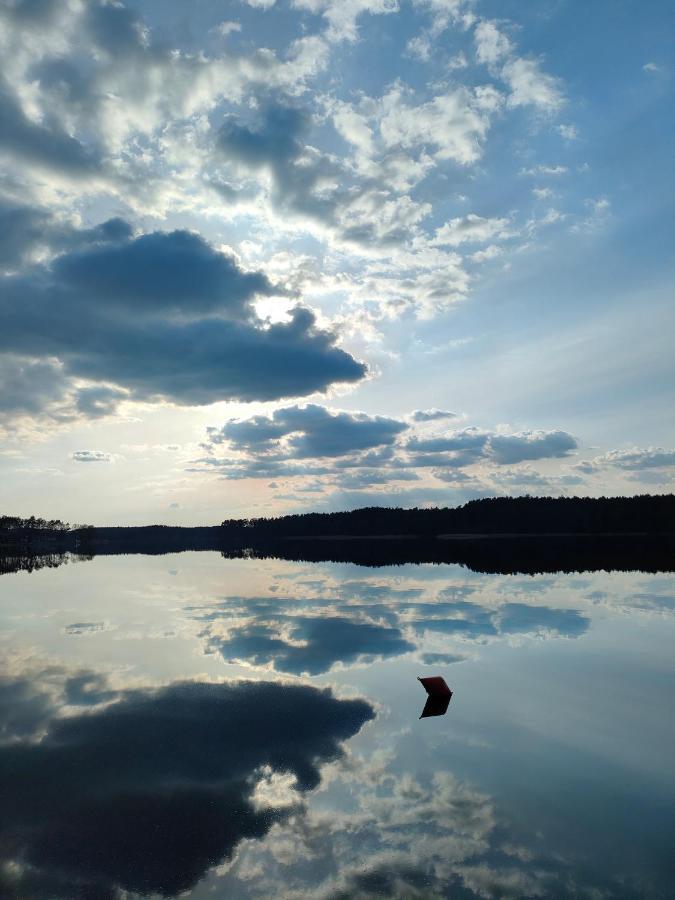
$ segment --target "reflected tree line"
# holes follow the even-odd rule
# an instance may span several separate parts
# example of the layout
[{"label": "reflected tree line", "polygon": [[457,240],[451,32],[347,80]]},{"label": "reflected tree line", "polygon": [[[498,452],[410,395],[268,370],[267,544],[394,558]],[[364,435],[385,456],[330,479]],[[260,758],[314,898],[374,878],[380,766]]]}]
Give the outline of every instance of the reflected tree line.
[{"label": "reflected tree line", "polygon": [[546,498],[532,497],[480,499],[456,508],[419,508],[407,509],[368,507],[347,512],[298,514],[274,518],[228,519],[219,526],[184,527],[158,526],[97,528],[38,518],[0,517],[0,572],[25,571],[62,564],[70,553],[80,557],[127,553],[158,554],[191,550],[217,550],[229,557],[279,557],[293,560],[351,562],[369,567],[410,563],[457,563],[483,573],[524,573],[605,570],[673,571],[675,555],[675,494],[603,498]]}]

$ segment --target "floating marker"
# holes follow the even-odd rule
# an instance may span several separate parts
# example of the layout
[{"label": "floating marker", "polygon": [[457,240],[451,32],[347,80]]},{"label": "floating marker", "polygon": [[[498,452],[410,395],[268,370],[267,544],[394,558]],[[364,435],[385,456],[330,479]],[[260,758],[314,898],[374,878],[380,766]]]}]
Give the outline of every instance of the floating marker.
[{"label": "floating marker", "polygon": [[428,695],[427,700],[420,718],[435,716],[441,716],[445,714],[452,696],[452,691],[441,676],[419,677],[418,675],[418,679],[425,689]]}]

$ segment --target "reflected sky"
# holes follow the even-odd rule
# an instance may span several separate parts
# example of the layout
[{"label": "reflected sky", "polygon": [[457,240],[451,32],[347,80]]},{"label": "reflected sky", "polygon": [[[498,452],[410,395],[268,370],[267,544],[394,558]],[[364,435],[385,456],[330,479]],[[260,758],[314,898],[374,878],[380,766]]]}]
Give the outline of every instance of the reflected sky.
[{"label": "reflected sky", "polygon": [[[224,560],[214,553],[115,558],[3,576],[0,610],[0,794],[1,894],[18,898],[191,896],[254,897],[669,897],[673,879],[675,721],[672,710],[675,577],[629,573],[521,577],[479,575],[455,566],[407,566],[369,571],[352,565],[304,564],[278,560]],[[417,675],[442,675],[454,692],[445,716],[418,719],[425,699]]]}]

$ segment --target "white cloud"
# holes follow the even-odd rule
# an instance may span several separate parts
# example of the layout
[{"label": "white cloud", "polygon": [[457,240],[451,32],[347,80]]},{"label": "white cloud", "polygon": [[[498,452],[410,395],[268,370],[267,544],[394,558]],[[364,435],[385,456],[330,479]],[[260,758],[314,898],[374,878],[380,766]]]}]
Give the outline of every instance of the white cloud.
[{"label": "white cloud", "polygon": [[569,170],[565,165],[547,165],[541,164],[533,167],[521,169],[520,174],[530,176],[543,176],[558,177],[567,174]]},{"label": "white cloud", "polygon": [[512,53],[513,46],[507,36],[500,32],[494,21],[486,20],[481,20],[476,26],[474,33],[476,48],[476,55],[478,62],[490,66],[502,61]]},{"label": "white cloud", "polygon": [[557,128],[558,132],[565,140],[569,141],[573,141],[577,140],[579,136],[578,131],[575,125],[571,124],[560,124]]},{"label": "white cloud", "polygon": [[521,58],[516,58],[506,63],[502,70],[502,76],[509,86],[511,91],[507,99],[507,104],[512,107],[527,106],[534,106],[546,112],[553,112],[563,105],[563,97],[558,79],[543,72],[537,60]]},{"label": "white cloud", "polygon": [[112,462],[113,457],[109,454],[99,450],[80,450],[78,451],[74,451],[71,455],[72,460],[76,462]]},{"label": "white cloud", "polygon": [[233,33],[241,32],[242,28],[241,23],[234,21],[224,21],[215,28],[217,32],[226,37]]},{"label": "white cloud", "polygon": [[398,11],[398,0],[292,0],[292,7],[316,14],[320,13],[326,18],[328,25],[326,32],[326,38],[330,41],[356,41],[358,37],[357,20],[363,14],[367,13],[373,15],[391,14]]},{"label": "white cloud", "polygon": [[402,85],[396,85],[384,96],[377,106],[376,117],[380,135],[386,147],[418,148],[424,146],[429,147],[437,160],[451,160],[464,166],[477,161],[482,154],[482,144],[489,130],[491,116],[500,105],[500,97],[497,91],[488,87],[472,89],[460,86],[423,103],[409,102],[406,92]]},{"label": "white cloud", "polygon": [[554,198],[557,194],[550,188],[546,187],[542,188],[536,187],[532,189],[532,193],[537,199],[542,200],[548,200]]},{"label": "white cloud", "polygon": [[507,218],[485,218],[472,213],[462,217],[455,218],[447,222],[437,230],[432,243],[436,245],[456,247],[463,243],[485,243],[492,240],[506,240],[518,234],[513,229],[511,220]]}]

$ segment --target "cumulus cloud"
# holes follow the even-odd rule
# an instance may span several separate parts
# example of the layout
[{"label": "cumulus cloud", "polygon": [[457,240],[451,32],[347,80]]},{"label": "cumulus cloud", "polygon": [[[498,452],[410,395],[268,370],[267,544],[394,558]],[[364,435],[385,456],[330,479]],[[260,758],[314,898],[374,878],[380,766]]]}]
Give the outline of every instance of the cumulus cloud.
[{"label": "cumulus cloud", "polygon": [[[454,454],[446,458],[449,464],[453,459],[464,465],[474,462],[481,457],[490,438],[490,433],[474,427],[470,427],[465,429],[457,430],[446,435],[437,437],[414,437],[407,442],[406,449],[419,454],[428,454],[435,459],[438,459],[437,454]],[[432,465],[438,464],[433,461]]]},{"label": "cumulus cloud", "polygon": [[[580,475],[546,477],[530,468],[503,471],[503,466],[528,460],[566,458],[577,446],[576,438],[564,431],[492,431],[471,426],[459,429],[443,429],[443,423],[458,416],[439,409],[417,411],[402,420],[329,409],[315,404],[304,407],[296,406],[207,429],[207,441],[202,445],[208,454],[193,462],[193,471],[211,471],[229,479],[273,479],[277,488],[281,479],[292,479],[293,493],[285,491],[274,498],[301,501],[303,494],[321,495],[320,504],[331,509],[371,504],[376,497],[378,505],[455,504],[503,490],[539,487],[556,490],[584,482]],[[448,486],[442,490],[428,484],[429,477]],[[405,482],[420,482],[412,489],[403,486]],[[470,474],[461,470],[475,466],[479,468]]]},{"label": "cumulus cloud", "polygon": [[233,449],[266,453],[297,459],[313,457],[334,457],[391,444],[408,427],[404,422],[380,416],[369,416],[365,414],[334,411],[315,404],[302,407],[295,406],[278,409],[270,417],[260,416],[245,420],[227,423],[219,430],[210,429],[209,434],[210,443],[217,444],[226,440]]},{"label": "cumulus cloud", "polygon": [[492,458],[499,464],[511,464],[529,460],[548,458],[562,458],[570,455],[578,446],[577,440],[569,433],[559,430],[552,431],[527,431],[509,434],[496,434],[491,436],[489,452]]},{"label": "cumulus cloud", "polygon": [[598,474],[609,467],[613,467],[638,473],[656,469],[669,469],[675,466],[675,450],[661,447],[655,447],[641,448],[636,448],[611,450],[590,460],[583,460],[573,467],[584,474]]},{"label": "cumulus cloud", "polygon": [[100,414],[126,391],[131,399],[153,400],[164,399],[181,404],[204,404],[226,399],[277,399],[325,390],[332,382],[355,382],[364,376],[366,367],[337,346],[334,333],[317,328],[313,312],[298,305],[292,309],[288,320],[269,325],[258,318],[252,305],[257,297],[279,292],[262,272],[245,272],[233,258],[217,251],[197,235],[185,231],[159,232],[97,244],[58,256],[53,262],[0,281],[0,305],[5,326],[0,337],[0,350],[42,358],[57,358],[68,376],[106,384],[106,394],[82,393],[79,400],[80,409]]}]

